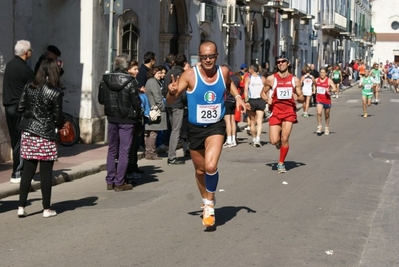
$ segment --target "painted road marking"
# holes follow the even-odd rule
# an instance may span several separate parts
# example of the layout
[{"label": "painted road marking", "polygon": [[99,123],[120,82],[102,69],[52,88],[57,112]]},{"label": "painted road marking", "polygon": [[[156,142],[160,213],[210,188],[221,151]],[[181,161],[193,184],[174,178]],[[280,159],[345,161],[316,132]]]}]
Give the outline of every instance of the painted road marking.
[{"label": "painted road marking", "polygon": [[347,103],[354,103],[359,102],[359,99],[355,99],[357,100],[347,100]]},{"label": "painted road marking", "polygon": [[390,103],[391,102],[399,103],[399,99],[390,99]]}]

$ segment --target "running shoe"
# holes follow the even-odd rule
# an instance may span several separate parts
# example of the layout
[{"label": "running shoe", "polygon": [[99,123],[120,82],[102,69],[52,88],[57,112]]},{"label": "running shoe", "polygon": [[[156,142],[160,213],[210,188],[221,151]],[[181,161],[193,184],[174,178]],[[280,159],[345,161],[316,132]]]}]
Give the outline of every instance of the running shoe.
[{"label": "running shoe", "polygon": [[234,142],[229,146],[232,147],[236,147],[238,145],[236,144],[238,143]]},{"label": "running shoe", "polygon": [[320,124],[317,128],[317,129],[316,133],[319,134],[321,134],[322,130],[322,126]]},{"label": "running shoe", "polygon": [[262,146],[259,140],[256,140],[253,142],[255,147],[261,147]]},{"label": "running shoe", "polygon": [[283,164],[279,164],[281,163],[277,164],[277,169],[278,173],[285,173],[286,171],[285,165]]},{"label": "running shoe", "polygon": [[325,135],[329,135],[330,131],[329,132],[329,127],[325,127],[324,135],[325,133]]},{"label": "running shoe", "polygon": [[203,217],[202,222],[204,226],[209,227],[213,226],[215,223],[215,216],[214,209],[213,205],[205,205],[203,211]]},{"label": "running shoe", "polygon": [[366,113],[364,113],[363,117],[366,118],[368,117],[368,114]]},{"label": "running shoe", "polygon": [[223,145],[223,148],[228,148],[232,146],[232,144],[227,142],[226,141]]},{"label": "running shoe", "polygon": [[303,117],[308,118],[309,116],[306,112],[305,114],[304,112]]}]

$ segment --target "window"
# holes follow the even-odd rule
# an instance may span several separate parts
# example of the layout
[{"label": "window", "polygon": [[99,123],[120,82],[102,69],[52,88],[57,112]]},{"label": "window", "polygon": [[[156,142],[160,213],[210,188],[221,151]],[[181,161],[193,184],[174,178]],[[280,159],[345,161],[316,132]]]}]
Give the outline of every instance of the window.
[{"label": "window", "polygon": [[138,61],[138,49],[139,37],[137,28],[132,24],[130,23],[126,24],[123,28],[122,39],[122,53],[125,53],[129,55],[132,60],[134,60]]},{"label": "window", "polygon": [[394,30],[398,30],[399,28],[399,22],[397,21],[393,21],[391,24],[392,29]]}]

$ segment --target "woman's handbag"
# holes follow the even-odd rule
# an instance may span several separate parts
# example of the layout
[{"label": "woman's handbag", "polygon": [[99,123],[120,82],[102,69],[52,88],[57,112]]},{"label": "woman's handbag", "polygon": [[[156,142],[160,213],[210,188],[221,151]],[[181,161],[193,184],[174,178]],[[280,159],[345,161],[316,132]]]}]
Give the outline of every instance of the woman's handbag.
[{"label": "woman's handbag", "polygon": [[75,133],[73,129],[73,127],[70,121],[66,120],[65,120],[62,128],[58,131],[60,140],[62,142],[73,142],[73,141],[75,138]]},{"label": "woman's handbag", "polygon": [[152,106],[149,113],[149,117],[150,121],[155,121],[159,120],[161,116],[161,112],[158,107],[159,106],[153,105],[155,106]]}]

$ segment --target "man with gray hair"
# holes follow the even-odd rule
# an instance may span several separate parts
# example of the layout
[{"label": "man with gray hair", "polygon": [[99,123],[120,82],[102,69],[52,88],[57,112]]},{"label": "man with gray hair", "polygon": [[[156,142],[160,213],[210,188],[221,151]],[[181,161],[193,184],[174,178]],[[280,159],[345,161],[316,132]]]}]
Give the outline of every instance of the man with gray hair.
[{"label": "man with gray hair", "polygon": [[[99,89],[98,100],[100,104],[104,105],[104,112],[107,117],[108,123],[108,143],[106,187],[108,191],[113,189],[117,192],[121,191],[132,190],[132,185],[125,183],[124,179],[128,165],[128,156],[132,141],[135,124],[142,124],[143,116],[141,105],[141,100],[139,96],[139,88],[137,80],[127,71],[130,66],[130,60],[128,54],[121,54],[116,57],[114,61],[114,72],[103,74],[103,80],[100,84]],[[117,168],[115,163],[115,159],[118,159]]]},{"label": "man with gray hair", "polygon": [[18,40],[14,48],[16,57],[7,63],[4,74],[3,85],[3,105],[5,109],[5,115],[11,142],[11,147],[13,151],[13,167],[10,182],[13,183],[20,183],[23,162],[20,157],[20,149],[21,131],[18,127],[20,123],[22,115],[17,112],[17,107],[24,88],[27,83],[33,80],[34,76],[32,69],[28,66],[26,62],[32,55],[31,42],[24,40]]}]

